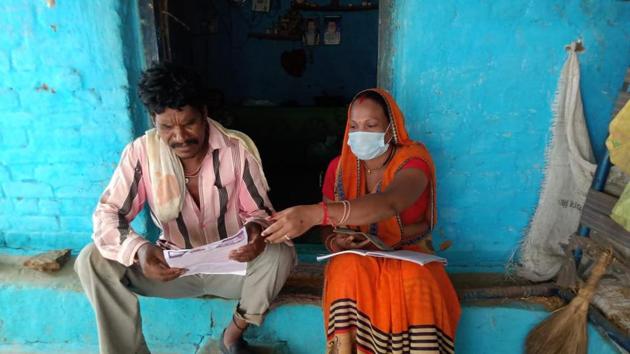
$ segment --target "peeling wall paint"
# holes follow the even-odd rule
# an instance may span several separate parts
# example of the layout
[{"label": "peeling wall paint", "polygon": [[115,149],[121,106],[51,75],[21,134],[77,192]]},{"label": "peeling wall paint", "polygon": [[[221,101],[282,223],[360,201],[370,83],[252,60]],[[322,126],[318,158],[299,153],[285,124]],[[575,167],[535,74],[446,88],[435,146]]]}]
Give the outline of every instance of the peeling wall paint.
[{"label": "peeling wall paint", "polygon": [[[133,136],[133,127],[144,120],[133,89],[142,59],[137,32],[138,19],[134,1],[105,0],[93,1],[42,1],[7,0],[0,3],[0,138],[0,245],[12,248],[36,249],[71,248],[77,250],[90,241],[92,212],[119,159],[120,151]],[[136,225],[142,231],[145,222],[139,219]]]}]

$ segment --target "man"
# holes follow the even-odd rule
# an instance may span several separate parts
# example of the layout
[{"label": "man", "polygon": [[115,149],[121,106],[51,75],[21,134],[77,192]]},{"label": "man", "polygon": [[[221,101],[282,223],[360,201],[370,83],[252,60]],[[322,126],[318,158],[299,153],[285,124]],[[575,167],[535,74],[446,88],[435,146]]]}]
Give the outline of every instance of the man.
[{"label": "man", "polygon": [[336,45],[340,44],[341,34],[340,34],[337,21],[340,20],[336,17],[334,18],[327,18],[327,25],[326,30],[324,34],[324,45]]},{"label": "man", "polygon": [[[287,244],[267,245],[259,234],[269,224],[266,220],[273,210],[267,195],[267,185],[256,148],[248,137],[239,132],[227,130],[207,117],[202,85],[196,75],[172,64],[157,64],[144,72],[139,84],[141,99],[151,113],[155,127],[126,147],[110,182],[100,199],[93,216],[94,229],[93,242],[79,254],[75,267],[85,291],[96,313],[101,353],[149,353],[143,337],[137,295],[172,298],[212,295],[240,300],[232,320],[221,336],[222,353],[248,353],[247,344],[241,337],[248,324],[260,325],[264,314],[286,280],[295,262],[295,250]],[[186,270],[168,267],[163,255],[163,248],[192,248],[223,239],[237,232],[244,225],[249,233],[249,243],[230,254],[230,258],[247,264],[246,276],[222,275],[181,276]],[[157,245],[152,244],[132,229],[130,224],[147,202],[152,216],[163,232]]]},{"label": "man", "polygon": [[308,46],[312,46],[319,45],[320,39],[319,30],[318,32],[317,24],[314,18],[309,18],[306,22],[306,30],[303,35],[303,43]]}]

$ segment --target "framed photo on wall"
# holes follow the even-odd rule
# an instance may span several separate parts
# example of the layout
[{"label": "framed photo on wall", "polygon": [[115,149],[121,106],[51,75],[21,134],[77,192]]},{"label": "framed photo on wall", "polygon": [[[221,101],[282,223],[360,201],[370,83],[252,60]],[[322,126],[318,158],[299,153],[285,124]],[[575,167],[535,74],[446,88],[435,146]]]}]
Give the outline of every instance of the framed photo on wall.
[{"label": "framed photo on wall", "polygon": [[320,19],[317,17],[309,17],[305,19],[304,26],[304,30],[302,38],[304,45],[309,46],[315,46],[320,44],[320,28],[319,30],[320,23]]},{"label": "framed photo on wall", "polygon": [[257,12],[269,12],[270,10],[271,0],[252,0],[252,11]]},{"label": "framed photo on wall", "polygon": [[324,32],[323,39],[324,37],[323,43],[326,45],[339,45],[341,41],[341,16],[325,16],[324,19]]}]

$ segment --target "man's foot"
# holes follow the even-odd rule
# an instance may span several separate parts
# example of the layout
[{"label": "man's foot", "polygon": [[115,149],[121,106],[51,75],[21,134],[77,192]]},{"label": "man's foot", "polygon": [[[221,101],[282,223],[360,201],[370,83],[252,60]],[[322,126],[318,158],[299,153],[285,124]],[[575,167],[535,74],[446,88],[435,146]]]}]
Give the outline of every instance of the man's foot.
[{"label": "man's foot", "polygon": [[225,340],[225,334],[226,330],[224,330],[220,338],[220,350],[222,354],[254,354],[251,348],[245,340],[241,336],[233,343],[229,345],[226,345]]}]

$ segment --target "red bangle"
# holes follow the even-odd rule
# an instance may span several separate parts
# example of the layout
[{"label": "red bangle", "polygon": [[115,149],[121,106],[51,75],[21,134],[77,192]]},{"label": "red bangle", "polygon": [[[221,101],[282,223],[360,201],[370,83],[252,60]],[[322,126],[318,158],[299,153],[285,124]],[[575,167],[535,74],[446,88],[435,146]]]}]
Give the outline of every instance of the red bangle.
[{"label": "red bangle", "polygon": [[337,251],[333,246],[334,241],[335,243],[335,234],[332,234],[328,235],[324,242],[325,248],[329,250],[331,252],[337,252]]},{"label": "red bangle", "polygon": [[328,208],[326,203],[322,201],[321,203],[323,211],[323,217],[321,223],[321,225],[328,225],[330,222],[328,214]]}]

